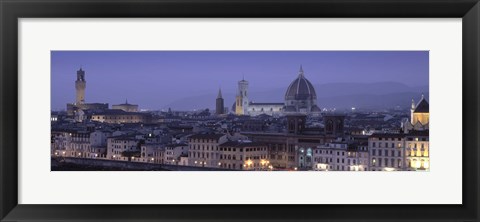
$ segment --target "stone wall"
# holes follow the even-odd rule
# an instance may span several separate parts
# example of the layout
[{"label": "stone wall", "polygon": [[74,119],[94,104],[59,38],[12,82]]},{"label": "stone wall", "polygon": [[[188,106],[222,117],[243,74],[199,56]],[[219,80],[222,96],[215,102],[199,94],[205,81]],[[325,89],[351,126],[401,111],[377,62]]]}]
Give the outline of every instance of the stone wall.
[{"label": "stone wall", "polygon": [[159,164],[136,162],[122,161],[99,159],[82,158],[66,157],[52,157],[52,166],[60,167],[61,169],[62,164],[73,164],[81,166],[90,166],[108,168],[113,168],[129,170],[148,171],[231,171],[231,170],[203,167],[184,166],[178,165],[173,165]]}]

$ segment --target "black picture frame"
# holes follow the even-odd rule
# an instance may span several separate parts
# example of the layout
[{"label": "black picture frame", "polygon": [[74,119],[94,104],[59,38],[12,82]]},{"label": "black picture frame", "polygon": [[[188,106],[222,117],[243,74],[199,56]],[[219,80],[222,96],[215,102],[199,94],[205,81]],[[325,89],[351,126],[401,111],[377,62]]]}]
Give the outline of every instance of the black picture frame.
[{"label": "black picture frame", "polygon": [[[156,220],[161,221],[265,221],[400,221],[479,221],[479,139],[479,100],[480,6],[477,0],[327,0],[196,0],[121,0],[117,1],[67,0],[60,1],[56,0],[0,0],[1,29],[0,90],[0,217],[2,221],[148,221]],[[209,17],[216,18],[239,17],[278,18],[348,17],[391,18],[438,18],[451,17],[462,18],[463,70],[462,82],[463,130],[463,182],[463,204],[459,205],[22,205],[18,204],[18,78],[18,18],[76,18],[78,17],[92,18],[171,17]]]}]

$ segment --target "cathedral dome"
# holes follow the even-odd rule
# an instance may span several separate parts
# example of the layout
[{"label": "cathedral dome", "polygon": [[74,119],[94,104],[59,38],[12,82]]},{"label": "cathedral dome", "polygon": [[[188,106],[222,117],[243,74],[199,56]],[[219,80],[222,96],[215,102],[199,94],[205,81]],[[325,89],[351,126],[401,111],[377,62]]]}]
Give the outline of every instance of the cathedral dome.
[{"label": "cathedral dome", "polygon": [[285,94],[285,100],[316,100],[317,98],[315,90],[313,86],[310,81],[305,78],[304,73],[302,67],[300,67],[299,75],[298,76],[289,86]]}]

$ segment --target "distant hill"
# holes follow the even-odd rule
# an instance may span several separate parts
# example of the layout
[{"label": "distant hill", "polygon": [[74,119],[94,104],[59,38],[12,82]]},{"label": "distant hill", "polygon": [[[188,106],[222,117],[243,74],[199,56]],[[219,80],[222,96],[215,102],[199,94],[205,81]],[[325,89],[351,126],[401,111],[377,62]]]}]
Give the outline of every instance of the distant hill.
[{"label": "distant hill", "polygon": [[[402,108],[406,108],[410,107],[412,98],[415,99],[415,102],[418,102],[420,98],[420,94],[416,92],[405,92],[401,93],[393,93],[381,95],[361,94],[353,95],[349,95],[329,97],[324,97],[319,99],[319,104],[321,108],[329,108],[346,109],[350,109],[351,107],[367,109],[380,109],[398,107]],[[425,95],[428,101],[428,94]]]},{"label": "distant hill", "polygon": [[[378,82],[376,83],[336,83],[320,84],[314,85],[317,95],[318,103],[321,108],[334,108],[341,109],[354,107],[359,108],[377,109],[378,108],[388,108],[398,106],[404,108],[409,107],[412,98],[418,101],[423,92],[428,100],[428,86],[411,87],[401,83],[393,82]],[[188,110],[204,108],[214,109],[216,94],[213,93],[194,96],[177,100],[161,108],[166,108],[170,107],[177,110]],[[251,90],[249,100],[256,102],[283,102],[284,93],[288,85],[283,88],[260,90]],[[224,93],[225,105],[231,108],[235,98],[235,93]]]}]

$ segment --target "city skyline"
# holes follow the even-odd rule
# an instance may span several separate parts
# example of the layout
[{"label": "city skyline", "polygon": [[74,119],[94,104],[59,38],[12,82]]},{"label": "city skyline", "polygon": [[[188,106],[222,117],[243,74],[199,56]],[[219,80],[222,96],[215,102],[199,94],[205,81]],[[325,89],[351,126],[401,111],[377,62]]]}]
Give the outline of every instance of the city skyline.
[{"label": "city skyline", "polygon": [[[291,51],[285,52],[259,51],[121,51],[52,51],[52,110],[65,110],[65,104],[75,101],[75,92],[72,88],[77,70],[81,67],[86,73],[86,102],[105,102],[111,105],[123,103],[127,98],[131,103],[139,104],[141,108],[152,109],[161,109],[170,104],[193,95],[216,95],[220,86],[225,96],[235,94],[237,82],[243,78],[249,81],[252,93],[283,88],[297,76],[300,64],[304,67],[306,76],[315,85],[319,85],[340,82],[351,83],[394,82],[413,87],[428,87],[428,51]],[[225,98],[227,108],[235,98]],[[273,76],[276,81],[270,81]],[[214,103],[208,105],[212,108]]]},{"label": "city skyline", "polygon": [[[75,99],[65,102],[66,112],[51,112],[51,170],[114,170],[232,171],[430,171],[429,145],[428,52],[276,52],[104,52],[92,53],[91,58],[101,65],[91,70],[83,67],[76,70],[75,81],[51,83],[69,87],[61,93],[52,90],[52,97],[66,92],[75,92]],[[169,105],[173,108],[162,112],[143,110],[151,103],[160,104],[167,99],[180,100]],[[224,73],[232,73],[231,68],[260,70],[263,74],[238,78]],[[332,75],[323,75],[315,68],[328,59]],[[363,83],[330,83],[346,77],[352,81],[366,81]],[[178,110],[177,107],[193,107],[199,110]],[[291,62],[300,63],[295,71],[291,70]],[[62,62],[55,54],[52,66]],[[336,56],[343,56],[344,67]],[[223,92],[215,85],[221,81]],[[202,90],[209,91],[206,97],[201,95]],[[410,88],[407,83],[421,84]],[[187,94],[191,99],[180,99]],[[213,110],[202,109],[213,105]]]}]

